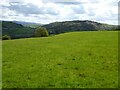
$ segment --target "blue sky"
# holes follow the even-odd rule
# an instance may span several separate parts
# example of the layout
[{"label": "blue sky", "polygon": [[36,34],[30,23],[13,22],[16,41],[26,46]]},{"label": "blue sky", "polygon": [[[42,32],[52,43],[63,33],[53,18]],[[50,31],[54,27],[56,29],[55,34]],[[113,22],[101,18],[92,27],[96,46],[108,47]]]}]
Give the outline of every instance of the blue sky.
[{"label": "blue sky", "polygon": [[0,4],[1,7],[0,8],[1,9],[0,16],[1,14],[0,19],[2,20],[6,20],[13,21],[11,20],[21,21],[32,22],[41,23],[45,24],[58,21],[62,21],[79,20],[91,20],[100,22],[104,23],[113,24],[118,24],[118,1],[120,0],[3,0]]}]

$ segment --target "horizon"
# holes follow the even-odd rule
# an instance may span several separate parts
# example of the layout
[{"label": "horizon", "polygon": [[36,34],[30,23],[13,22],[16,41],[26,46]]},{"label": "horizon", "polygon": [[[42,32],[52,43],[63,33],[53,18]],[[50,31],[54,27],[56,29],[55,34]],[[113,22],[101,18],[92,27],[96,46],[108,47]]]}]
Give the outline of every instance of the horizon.
[{"label": "horizon", "polygon": [[[1,21],[12,22],[20,22],[27,23],[31,23],[38,24],[45,25],[58,22],[65,22],[78,21],[89,21],[99,23],[103,24],[107,24],[107,23],[102,23],[97,21],[87,20],[76,20],[64,21],[57,21],[44,24],[45,23],[40,23],[32,22],[20,21],[12,20],[14,21],[10,20],[11,21],[7,20],[9,21],[5,20],[0,20]],[[114,24],[108,24],[109,25],[116,25]],[[20,23],[18,23],[18,24],[19,24]]]},{"label": "horizon", "polygon": [[[105,0],[107,1],[101,0],[102,1],[93,0],[89,1],[89,0],[70,0],[72,1],[64,0],[56,0],[58,1],[52,0],[20,0],[22,1],[16,0],[11,0],[13,1],[7,0],[3,0],[3,2],[0,2],[1,7],[1,15],[0,20],[9,21],[14,21],[29,22],[34,23],[47,24],[55,22],[71,21],[76,20],[85,21],[83,20],[88,20],[101,23],[109,24],[114,25],[118,25],[118,0]],[[105,8],[102,8],[103,7]]]}]

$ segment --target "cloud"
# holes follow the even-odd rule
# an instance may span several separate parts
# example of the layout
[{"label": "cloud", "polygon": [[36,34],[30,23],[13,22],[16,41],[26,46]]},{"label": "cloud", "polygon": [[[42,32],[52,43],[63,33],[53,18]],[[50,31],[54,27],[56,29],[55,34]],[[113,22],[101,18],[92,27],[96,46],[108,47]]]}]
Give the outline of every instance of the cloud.
[{"label": "cloud", "polygon": [[54,3],[67,5],[78,5],[83,3],[77,2],[54,2]]},{"label": "cloud", "polygon": [[33,4],[29,4],[31,3],[27,4],[18,2],[14,2],[10,3],[10,6],[2,6],[9,9],[13,11],[16,11],[17,13],[26,14],[24,15],[35,14],[46,14],[57,15],[58,13],[58,11],[54,10],[55,9],[51,7],[47,7],[47,8],[43,6],[44,7],[39,7]]},{"label": "cloud", "polygon": [[72,8],[75,15],[76,14],[85,14],[86,12],[83,6],[84,5],[77,5],[77,6]]},{"label": "cloud", "polygon": [[2,6],[2,12],[0,12],[1,16],[2,15],[1,19],[10,20],[22,20],[26,21],[44,23],[48,23],[57,21],[74,20],[92,20],[101,22],[111,24],[117,24],[118,20],[118,1],[120,0],[105,0],[107,1],[101,0],[2,0],[4,1],[0,2],[0,6]]}]

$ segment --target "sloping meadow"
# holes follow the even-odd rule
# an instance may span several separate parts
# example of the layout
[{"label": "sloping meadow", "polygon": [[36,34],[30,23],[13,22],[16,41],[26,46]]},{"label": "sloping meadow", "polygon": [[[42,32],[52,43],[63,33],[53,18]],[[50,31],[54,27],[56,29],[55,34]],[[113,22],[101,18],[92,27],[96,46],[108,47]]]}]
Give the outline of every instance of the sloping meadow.
[{"label": "sloping meadow", "polygon": [[3,41],[3,59],[2,63],[3,67],[3,78],[2,85],[3,83],[3,88],[110,88],[117,87],[118,85],[118,32],[116,31],[94,31],[90,32],[78,32],[66,33],[53,36],[50,37],[40,38],[18,39],[14,40],[7,40]]}]

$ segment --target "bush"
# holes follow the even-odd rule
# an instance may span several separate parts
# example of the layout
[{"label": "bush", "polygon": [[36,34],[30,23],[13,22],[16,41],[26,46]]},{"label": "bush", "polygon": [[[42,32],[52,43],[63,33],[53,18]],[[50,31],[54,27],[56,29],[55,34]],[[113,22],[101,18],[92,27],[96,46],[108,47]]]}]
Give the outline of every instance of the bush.
[{"label": "bush", "polygon": [[41,28],[37,28],[35,31],[35,36],[38,37],[48,37],[48,32],[46,28],[39,27]]},{"label": "bush", "polygon": [[2,40],[10,40],[11,38],[11,37],[7,35],[3,35],[5,36],[2,36]]}]

